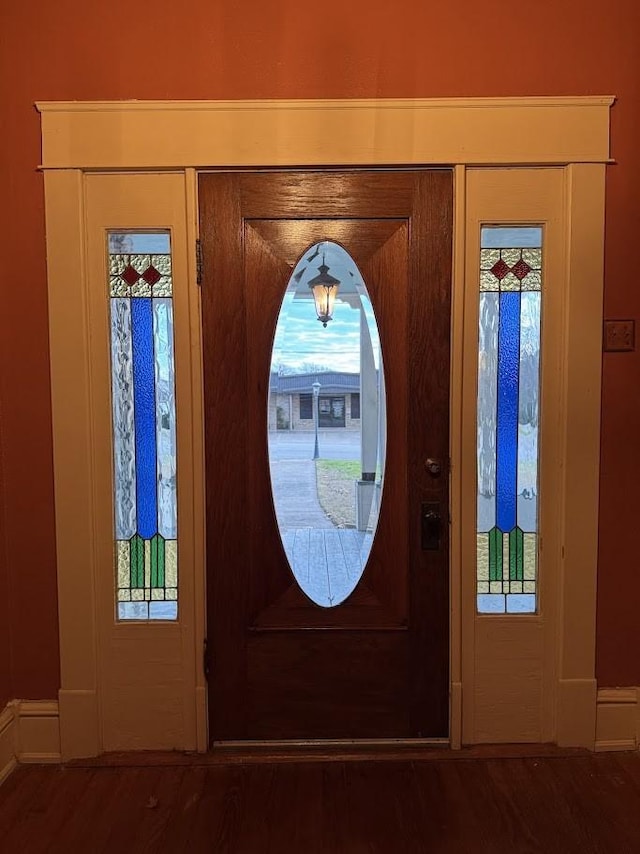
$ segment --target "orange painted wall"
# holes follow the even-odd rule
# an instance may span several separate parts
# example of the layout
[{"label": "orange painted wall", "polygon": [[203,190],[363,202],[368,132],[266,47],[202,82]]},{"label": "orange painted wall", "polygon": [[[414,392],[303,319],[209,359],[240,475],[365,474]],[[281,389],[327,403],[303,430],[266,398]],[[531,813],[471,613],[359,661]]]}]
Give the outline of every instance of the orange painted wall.
[{"label": "orange painted wall", "polygon": [[[612,114],[613,153],[618,163],[609,169],[607,194],[606,315],[637,318],[640,307],[640,287],[636,284],[640,186],[640,4],[635,0],[557,0],[553,3],[514,3],[509,0],[453,0],[437,3],[426,0],[330,0],[314,5],[292,0],[192,0],[187,5],[170,0],[113,0],[107,4],[76,0],[4,2],[0,15],[0,97],[2,117],[0,140],[0,268],[2,295],[0,306],[0,389],[4,412],[5,548],[0,569],[0,615],[12,641],[13,666],[0,668],[0,696],[55,697],[59,682],[57,628],[42,176],[35,170],[39,160],[39,119],[32,105],[35,100],[156,98],[165,99],[472,96],[616,94],[619,100]],[[604,362],[603,462],[598,630],[598,673],[601,684],[640,684],[640,578],[636,532],[639,526],[636,495],[640,481],[640,353],[606,355]],[[526,127],[513,127],[513,134],[526,133]]]}]

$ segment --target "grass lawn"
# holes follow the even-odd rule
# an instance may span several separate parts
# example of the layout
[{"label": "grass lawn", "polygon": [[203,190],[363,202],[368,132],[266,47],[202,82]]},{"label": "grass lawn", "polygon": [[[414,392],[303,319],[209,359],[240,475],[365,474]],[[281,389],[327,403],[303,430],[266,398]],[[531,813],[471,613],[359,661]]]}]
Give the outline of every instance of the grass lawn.
[{"label": "grass lawn", "polygon": [[360,476],[360,465],[359,461],[353,460],[327,460],[321,459],[316,461],[317,470],[336,471],[352,479],[358,479]]},{"label": "grass lawn", "polygon": [[318,497],[322,508],[334,524],[339,527],[355,527],[355,482],[360,478],[360,462],[355,460],[328,460],[322,459],[316,461],[316,478]]}]

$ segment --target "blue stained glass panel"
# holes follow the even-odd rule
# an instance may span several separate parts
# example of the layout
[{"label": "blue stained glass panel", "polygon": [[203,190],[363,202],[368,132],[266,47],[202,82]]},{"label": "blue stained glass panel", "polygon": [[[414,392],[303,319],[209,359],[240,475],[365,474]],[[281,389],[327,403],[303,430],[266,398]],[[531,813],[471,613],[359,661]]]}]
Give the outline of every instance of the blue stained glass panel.
[{"label": "blue stained glass panel", "polygon": [[134,395],[135,419],[136,477],[136,491],[138,526],[138,532],[144,539],[150,539],[157,531],[156,431],[152,302],[150,298],[134,298],[131,306],[132,324]]},{"label": "blue stained glass panel", "polygon": [[168,232],[110,232],[109,237],[109,254],[170,254],[170,236]]},{"label": "blue stained glass panel", "polygon": [[505,595],[501,594],[478,594],[477,599],[477,605],[479,613],[505,613],[506,609],[505,602]]},{"label": "blue stained glass panel", "polygon": [[506,596],[507,613],[535,613],[536,609],[536,598],[535,594],[511,594]]},{"label": "blue stained glass panel", "polygon": [[518,394],[520,339],[520,293],[500,293],[500,309],[498,355],[498,391],[496,488],[497,526],[505,533],[510,531],[516,524],[516,504],[518,437]]},{"label": "blue stained glass panel", "polygon": [[173,601],[152,601],[118,602],[118,617],[122,620],[176,620],[178,604],[174,599]]},{"label": "blue stained glass panel", "polygon": [[118,602],[118,618],[124,620],[147,620],[149,617],[149,602],[145,601],[139,601],[135,602]]},{"label": "blue stained glass panel", "polygon": [[177,601],[153,601],[149,602],[149,619],[162,620],[177,620]]},{"label": "blue stained glass panel", "polygon": [[134,535],[136,527],[135,431],[134,426],[133,369],[131,339],[131,320],[130,299],[113,298],[111,302],[112,380],[113,436],[115,472],[115,524],[117,540],[128,540]]},{"label": "blue stained glass panel", "polygon": [[481,228],[481,248],[510,248],[514,247],[523,248],[529,247],[536,248],[542,247],[542,228],[538,226],[515,226],[511,227],[485,226]]}]

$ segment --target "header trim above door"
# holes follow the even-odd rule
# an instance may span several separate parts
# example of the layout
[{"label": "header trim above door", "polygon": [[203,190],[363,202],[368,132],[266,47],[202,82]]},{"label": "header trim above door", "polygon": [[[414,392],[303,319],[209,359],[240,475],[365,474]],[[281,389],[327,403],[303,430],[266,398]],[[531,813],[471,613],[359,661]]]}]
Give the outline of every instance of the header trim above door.
[{"label": "header trim above door", "polygon": [[213,101],[174,101],[39,102],[36,106],[42,115],[43,169],[79,168],[90,169],[217,167],[243,166],[382,165],[450,164],[483,165],[598,163],[609,162],[609,110],[615,98],[609,96],[591,97],[547,98]]}]

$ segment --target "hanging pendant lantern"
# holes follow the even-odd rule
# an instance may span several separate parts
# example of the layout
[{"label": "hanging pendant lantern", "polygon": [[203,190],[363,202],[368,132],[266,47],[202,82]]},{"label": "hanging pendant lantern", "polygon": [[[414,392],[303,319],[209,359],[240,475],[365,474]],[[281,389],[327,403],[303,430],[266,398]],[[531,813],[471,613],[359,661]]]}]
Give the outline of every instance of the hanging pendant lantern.
[{"label": "hanging pendant lantern", "polygon": [[325,328],[332,318],[333,308],[340,284],[339,280],[329,274],[329,268],[324,262],[324,257],[323,262],[319,268],[319,274],[308,282],[308,286],[312,291],[318,320],[322,323]]}]

